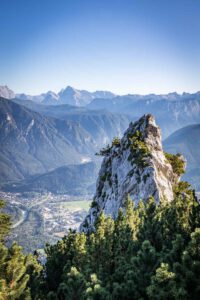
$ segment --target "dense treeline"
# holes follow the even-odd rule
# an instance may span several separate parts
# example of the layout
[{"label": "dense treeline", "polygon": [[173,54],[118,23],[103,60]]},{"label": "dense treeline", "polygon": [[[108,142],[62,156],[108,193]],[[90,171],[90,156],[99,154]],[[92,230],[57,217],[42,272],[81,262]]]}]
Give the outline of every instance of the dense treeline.
[{"label": "dense treeline", "polygon": [[79,300],[106,299],[124,300],[137,299],[158,299],[162,300],[181,299],[200,299],[200,206],[193,192],[188,184],[181,181],[174,191],[174,200],[170,203],[164,201],[156,205],[151,196],[147,203],[140,202],[137,207],[133,207],[133,202],[128,196],[123,209],[119,211],[118,217],[115,221],[101,213],[96,223],[96,231],[86,234],[72,231],[55,245],[47,245],[46,249],[47,259],[43,270],[37,262],[37,256],[30,256],[24,257],[19,248],[15,243],[11,249],[6,249],[2,242],[0,250],[5,255],[0,258],[1,269],[0,274],[0,299],[64,299],[68,300],[75,299]]},{"label": "dense treeline", "polygon": [[[40,285],[42,276],[42,267],[37,260],[37,256],[32,254],[25,256],[22,252],[22,248],[15,243],[13,243],[12,247],[8,248],[5,245],[6,240],[6,236],[9,232],[11,223],[10,221],[10,217],[4,213],[0,213],[0,300],[12,300],[17,299],[21,300],[25,299],[29,300],[36,298],[36,294],[39,295],[39,291],[37,287]],[[0,210],[4,207],[5,203],[0,199]]]}]

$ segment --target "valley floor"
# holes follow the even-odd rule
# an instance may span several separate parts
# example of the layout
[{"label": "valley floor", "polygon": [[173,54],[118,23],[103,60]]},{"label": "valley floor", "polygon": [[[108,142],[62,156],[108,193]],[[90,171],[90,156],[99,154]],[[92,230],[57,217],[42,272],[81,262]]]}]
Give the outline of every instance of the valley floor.
[{"label": "valley floor", "polygon": [[0,192],[0,198],[6,200],[6,212],[10,214],[12,219],[12,228],[10,236],[8,238],[7,243],[10,245],[13,241],[17,241],[23,248],[26,253],[34,251],[36,249],[43,249],[46,243],[55,243],[60,238],[67,234],[70,228],[77,229],[86,215],[90,205],[91,199],[91,195],[85,198],[66,195],[54,195],[50,193],[41,195],[36,193],[32,194],[22,195],[18,193],[8,193]]}]

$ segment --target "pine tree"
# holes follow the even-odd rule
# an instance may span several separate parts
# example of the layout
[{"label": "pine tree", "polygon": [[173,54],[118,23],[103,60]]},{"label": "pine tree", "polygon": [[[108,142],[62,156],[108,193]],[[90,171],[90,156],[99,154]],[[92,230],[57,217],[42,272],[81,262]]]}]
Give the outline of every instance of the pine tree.
[{"label": "pine tree", "polygon": [[70,272],[71,266],[75,266],[79,268],[83,268],[83,266],[86,260],[86,237],[83,233],[81,234],[77,233],[74,231],[70,230],[67,237],[65,237],[55,245],[47,245],[45,250],[47,255],[46,270],[46,280],[48,287],[49,291],[56,291],[59,285],[62,281],[63,272],[64,268],[66,273]]},{"label": "pine tree", "polygon": [[[21,299],[21,298],[26,299],[30,299],[30,291],[28,287],[29,276],[26,269],[26,257],[22,253],[21,248],[15,242],[11,248],[7,248],[3,243],[6,235],[8,234],[10,227],[10,217],[4,213],[0,213],[0,299],[2,300],[6,299],[10,300]],[[4,207],[5,203],[4,201],[0,200],[0,210]]]},{"label": "pine tree", "polygon": [[132,254],[133,246],[134,248],[133,237],[133,232],[129,225],[128,226],[126,220],[126,216],[123,212],[121,208],[118,213],[118,216],[115,222],[114,239],[113,245],[114,263],[114,273],[112,277],[112,280],[115,284],[115,286],[117,282],[118,284],[123,283],[124,277],[128,268]]},{"label": "pine tree", "polygon": [[98,279],[96,274],[92,274],[91,273],[90,280],[87,284],[87,288],[85,294],[85,299],[88,300],[107,300],[111,299],[109,294],[106,290],[106,289],[101,286],[101,281],[99,280]]},{"label": "pine tree", "polygon": [[70,272],[66,275],[63,276],[64,281],[60,284],[58,289],[57,292],[57,298],[60,300],[66,300],[64,299],[71,300],[75,300],[79,299],[80,300],[84,299],[84,295],[86,287],[86,283],[84,277],[76,268],[77,267],[71,267],[71,268]]},{"label": "pine tree", "polygon": [[[140,201],[135,208],[132,200],[128,196],[123,208],[119,210],[118,216],[115,221],[101,213],[96,222],[94,231],[87,234],[72,232],[56,245],[47,247],[47,259],[45,279],[48,288],[44,298],[53,299],[73,299],[77,296],[81,299],[130,300],[155,299],[178,300],[183,299],[187,300],[199,298],[200,290],[199,284],[200,280],[200,245],[200,228],[200,206],[193,192],[186,184],[181,183],[175,190],[175,199],[171,202],[163,201],[157,205],[152,197],[145,203]],[[2,256],[6,256],[2,247]]]},{"label": "pine tree", "polygon": [[[8,214],[2,213],[0,212],[0,237],[0,242],[3,242],[6,235],[9,233],[10,229],[11,222],[10,221],[10,216],[6,215]],[[5,206],[5,202],[2,200],[0,200],[0,211],[1,211],[4,207]]]},{"label": "pine tree", "polygon": [[135,209],[133,200],[130,197],[130,195],[128,195],[126,200],[125,203],[125,208],[126,224],[131,228],[133,236],[133,239],[136,240],[136,237],[138,233],[139,227],[141,223],[141,220],[139,216],[139,209]]},{"label": "pine tree", "polygon": [[90,244],[92,244],[92,248],[91,248],[93,252],[90,254],[92,255],[94,259],[93,264],[95,267],[93,270],[93,272],[97,273],[100,279],[105,278],[109,278],[110,275],[112,270],[113,262],[113,240],[114,222],[112,218],[110,217],[106,218],[104,214],[102,212],[99,216],[95,225],[96,227],[95,235],[92,235],[90,240]]},{"label": "pine tree", "polygon": [[29,275],[26,273],[25,256],[22,254],[21,249],[15,242],[10,249],[5,250],[4,248],[4,260],[2,264],[1,279],[1,283],[0,294],[1,294],[6,298],[11,300],[18,299],[23,296],[26,295],[26,299],[30,299],[30,293],[27,284],[29,280]]},{"label": "pine tree", "polygon": [[139,231],[137,236],[138,238],[139,245],[142,245],[140,244],[144,242],[142,241],[148,240],[151,244],[156,250],[156,251],[160,251],[162,248],[162,241],[163,237],[162,236],[160,220],[159,215],[159,209],[155,202],[154,198],[150,196],[147,202],[148,203],[145,203],[144,207],[141,212],[143,215],[143,219],[140,225]]},{"label": "pine tree", "polygon": [[25,258],[26,272],[29,276],[28,286],[30,290],[32,299],[35,299],[41,296],[43,292],[42,290],[44,285],[43,270],[43,269],[42,265],[38,262],[38,258],[36,252],[34,255],[30,254]]},{"label": "pine tree", "polygon": [[[166,203],[161,212],[161,223],[163,242],[162,242],[165,249],[169,249],[172,247],[172,243],[176,238],[177,234],[181,235],[186,244],[190,239],[190,235],[195,229],[195,228],[200,226],[200,206],[195,195],[194,194],[189,185],[184,186],[180,185],[179,192],[176,192],[174,200],[170,203]],[[181,189],[183,190],[181,194]]]},{"label": "pine tree", "polygon": [[168,264],[162,263],[161,263],[160,267],[156,269],[156,274],[152,277],[151,281],[151,285],[147,288],[147,293],[149,297],[149,299],[156,300],[160,300],[164,299],[166,300],[170,300],[174,299],[175,300],[179,300],[186,299],[185,296],[186,296],[183,290],[178,290],[176,286],[175,277],[175,273],[169,271],[169,267]]},{"label": "pine tree", "polygon": [[126,287],[125,285],[126,294],[126,298],[124,299],[141,299],[146,298],[146,289],[150,283],[151,279],[151,277],[153,274],[157,266],[158,262],[158,255],[156,252],[155,248],[151,245],[149,241],[144,241],[140,250],[138,251],[137,255],[132,257],[129,269],[126,274],[125,277]]},{"label": "pine tree", "polygon": [[191,239],[185,251],[183,251],[182,257],[182,261],[179,263],[175,263],[174,266],[174,270],[176,274],[179,284],[187,293],[187,298],[196,300],[199,299],[200,291],[200,228],[197,228],[191,235]]}]

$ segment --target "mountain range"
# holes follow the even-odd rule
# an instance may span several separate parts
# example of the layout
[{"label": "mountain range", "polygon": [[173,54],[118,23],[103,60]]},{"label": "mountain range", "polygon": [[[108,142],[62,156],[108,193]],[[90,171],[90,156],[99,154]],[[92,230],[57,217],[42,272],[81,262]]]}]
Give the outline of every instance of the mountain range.
[{"label": "mountain range", "polygon": [[43,116],[13,102],[2,98],[0,100],[0,126],[1,130],[0,139],[1,144],[0,157],[0,173],[1,183],[13,180],[22,179],[30,175],[49,171],[66,164],[72,164],[81,163],[91,151],[95,151],[94,142],[88,133],[78,124],[70,121],[57,119]]},{"label": "mountain range", "polygon": [[116,95],[108,91],[101,91],[89,92],[85,90],[79,90],[69,86],[63,89],[58,93],[51,91],[37,95],[34,96],[23,93],[16,94],[10,89],[6,86],[0,86],[0,97],[11,99],[17,98],[23,100],[31,100],[35,102],[44,104],[45,105],[58,105],[67,104],[77,106],[85,106],[85,105],[90,103],[93,99],[100,98],[104,98],[109,99],[116,96]]},{"label": "mountain range", "polygon": [[[178,94],[176,92],[160,95],[151,94],[147,95],[130,94],[121,96],[119,96],[107,91],[103,91],[89,92],[85,90],[79,90],[69,86],[63,89],[57,94],[51,91],[36,96],[32,96],[24,94],[16,94],[10,90],[7,86],[2,86],[0,89],[0,95],[5,98],[13,98],[17,99],[30,108],[45,113],[55,117],[58,117],[58,110],[60,110],[59,115],[65,117],[67,109],[62,112],[62,108],[55,109],[54,106],[69,105],[82,109],[83,114],[86,114],[84,109],[96,111],[103,110],[116,114],[125,115],[129,117],[129,120],[135,120],[139,118],[143,115],[149,113],[153,114],[162,130],[163,139],[166,138],[176,130],[188,125],[200,123],[200,91],[192,94],[188,93]],[[43,108],[33,107],[34,103],[30,104],[30,100],[37,104],[41,104],[44,106],[52,106],[52,109],[48,108],[48,112]],[[76,119],[77,115],[72,118]]]},{"label": "mountain range", "polygon": [[98,145],[102,146],[110,142],[114,136],[121,136],[131,120],[130,116],[115,113],[115,114],[105,110],[90,110],[85,107],[79,107],[68,105],[61,105],[55,106],[45,105],[39,104],[29,100],[25,101],[14,99],[13,101],[18,104],[26,107],[45,116],[65,120],[70,120],[76,122],[84,128],[93,138],[98,148]]},{"label": "mountain range", "polygon": [[[54,174],[55,178],[60,178],[60,174],[64,174],[62,167],[67,168],[72,165],[76,165],[77,171],[82,163],[92,162],[98,165],[99,161],[94,154],[111,142],[114,137],[121,137],[130,122],[135,120],[147,113],[152,113],[156,118],[158,125],[162,128],[165,151],[183,153],[187,161],[187,171],[184,178],[191,182],[195,188],[200,189],[199,151],[200,123],[200,92],[192,94],[186,93],[181,94],[173,93],[162,95],[151,94],[146,96],[138,95],[117,96],[110,92],[99,91],[91,93],[84,90],[77,90],[68,86],[57,94],[53,92],[49,92],[36,96],[30,96],[23,94],[16,94],[6,86],[0,86],[0,95],[5,96],[0,98],[0,138],[2,146],[0,152],[0,187],[6,186],[12,188],[16,185],[18,189],[25,189],[40,186],[40,190],[51,190],[51,180],[46,180]],[[95,174],[93,183],[97,180]],[[42,184],[36,184],[40,179]],[[34,185],[30,184],[34,178]],[[67,186],[70,181],[66,181]],[[87,184],[84,189],[87,190]]]},{"label": "mountain range", "polygon": [[144,96],[138,95],[117,96],[117,97],[110,99],[94,99],[86,108],[93,109],[105,109],[114,113],[121,113],[126,114],[135,119],[137,119],[141,116],[145,114],[150,113],[154,115],[156,119],[159,126],[161,127],[162,131],[163,138],[165,138],[178,129],[187,125],[200,123],[200,92],[192,94],[184,93],[180,95],[176,93],[172,93],[165,95],[156,95],[152,94]]},{"label": "mountain range", "polygon": [[[74,120],[78,108],[69,106],[57,106],[58,110],[56,114],[51,113],[52,106],[45,106],[47,114],[34,111],[24,106],[7,99],[0,98],[0,139],[1,143],[0,156],[0,178],[1,186],[5,184],[11,183],[26,179],[33,175],[40,174],[44,174],[63,166],[75,164],[79,165],[86,162],[92,161],[96,161],[95,153],[103,146],[110,142],[113,137],[118,135],[124,131],[129,121],[125,116],[115,115],[105,112],[89,112],[85,111],[80,113],[82,121]],[[70,116],[61,113],[66,111],[71,107],[71,112]],[[28,103],[32,103],[29,99]],[[39,107],[40,105],[33,103]],[[55,119],[54,115],[58,116]]]}]

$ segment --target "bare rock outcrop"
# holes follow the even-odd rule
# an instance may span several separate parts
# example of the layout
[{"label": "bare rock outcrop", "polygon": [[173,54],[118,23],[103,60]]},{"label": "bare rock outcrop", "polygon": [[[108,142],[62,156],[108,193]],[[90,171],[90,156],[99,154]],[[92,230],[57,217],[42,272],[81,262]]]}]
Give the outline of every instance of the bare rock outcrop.
[{"label": "bare rock outcrop", "polygon": [[152,195],[157,203],[165,199],[168,201],[173,201],[173,187],[179,180],[179,175],[175,173],[172,166],[163,151],[161,139],[161,133],[160,128],[156,125],[154,117],[149,114],[144,116],[136,122],[130,124],[121,140],[115,138],[110,146],[101,150],[100,154],[104,156],[103,160],[97,181],[96,192],[89,212],[80,228],[81,231],[86,231],[93,228],[96,218],[102,210],[106,215],[110,215],[114,218],[116,218],[120,207],[123,207],[128,193],[136,205],[141,200],[146,201]]}]

